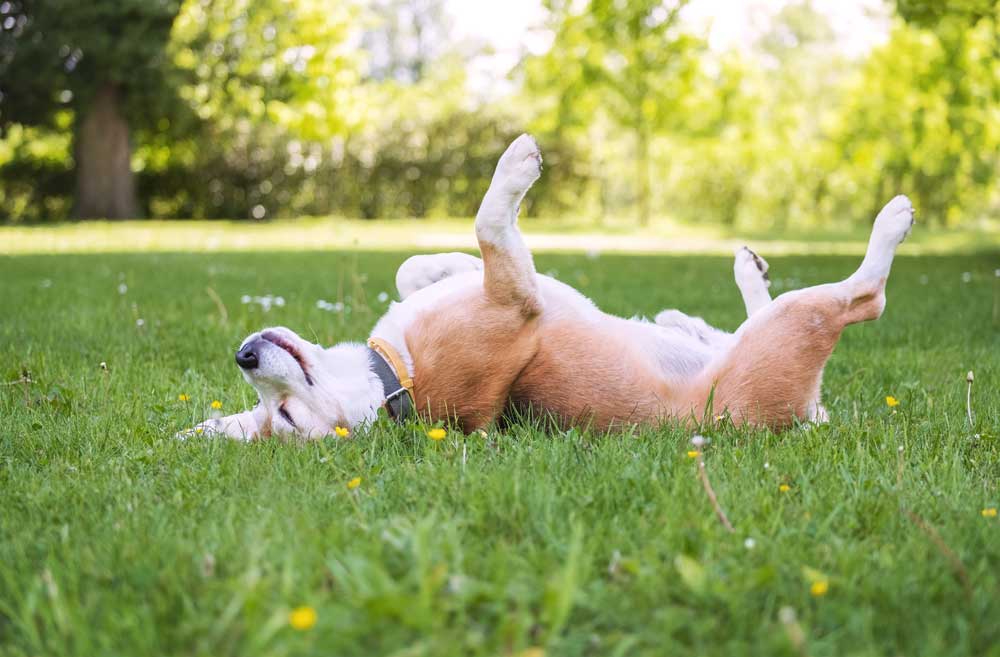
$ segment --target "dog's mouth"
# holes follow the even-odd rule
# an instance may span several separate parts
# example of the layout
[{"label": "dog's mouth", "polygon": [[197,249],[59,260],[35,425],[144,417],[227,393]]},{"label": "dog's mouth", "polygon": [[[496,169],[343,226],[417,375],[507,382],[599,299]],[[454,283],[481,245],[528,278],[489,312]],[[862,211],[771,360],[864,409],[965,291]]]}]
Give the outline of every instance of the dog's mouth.
[{"label": "dog's mouth", "polygon": [[275,333],[270,331],[266,331],[259,336],[264,340],[286,351],[297,362],[301,369],[308,385],[312,386],[314,383],[303,357],[298,349],[294,344]]}]

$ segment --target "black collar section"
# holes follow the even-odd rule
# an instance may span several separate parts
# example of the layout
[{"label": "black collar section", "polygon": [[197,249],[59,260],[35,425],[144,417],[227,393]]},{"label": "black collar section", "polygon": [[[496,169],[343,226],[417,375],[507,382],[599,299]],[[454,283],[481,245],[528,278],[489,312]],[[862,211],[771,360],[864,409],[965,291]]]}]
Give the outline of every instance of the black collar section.
[{"label": "black collar section", "polygon": [[379,378],[382,384],[385,397],[384,407],[391,418],[401,424],[412,411],[412,401],[409,393],[401,384],[398,376],[389,363],[377,352],[366,346],[373,371]]}]

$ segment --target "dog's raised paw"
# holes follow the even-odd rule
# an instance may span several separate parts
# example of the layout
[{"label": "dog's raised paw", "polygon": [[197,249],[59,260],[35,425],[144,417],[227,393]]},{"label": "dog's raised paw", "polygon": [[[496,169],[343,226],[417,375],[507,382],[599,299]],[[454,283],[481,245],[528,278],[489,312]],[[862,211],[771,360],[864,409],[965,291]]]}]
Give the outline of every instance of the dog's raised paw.
[{"label": "dog's raised paw", "polygon": [[539,177],[541,172],[542,158],[541,153],[535,140],[531,135],[523,134],[510,144],[499,160],[494,177],[494,184],[501,183],[506,190],[516,194],[520,194],[526,191]]},{"label": "dog's raised paw", "polygon": [[745,246],[736,251],[734,265],[734,275],[739,285],[752,284],[762,281],[765,287],[770,287],[770,281],[768,273],[769,266],[766,260]]},{"label": "dog's raised paw", "polygon": [[878,214],[874,222],[872,239],[884,240],[894,245],[901,243],[909,234],[914,222],[915,210],[909,198],[904,195],[898,195],[888,202]]}]

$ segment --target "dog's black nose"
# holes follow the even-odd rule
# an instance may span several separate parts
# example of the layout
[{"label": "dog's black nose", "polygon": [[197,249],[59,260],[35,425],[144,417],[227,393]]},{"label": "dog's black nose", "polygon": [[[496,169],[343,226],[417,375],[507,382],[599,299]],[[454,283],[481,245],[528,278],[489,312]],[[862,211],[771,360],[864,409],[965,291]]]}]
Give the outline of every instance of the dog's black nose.
[{"label": "dog's black nose", "polygon": [[247,370],[253,369],[257,367],[259,363],[257,354],[252,345],[248,344],[243,347],[236,353],[235,358],[236,362],[240,368]]}]

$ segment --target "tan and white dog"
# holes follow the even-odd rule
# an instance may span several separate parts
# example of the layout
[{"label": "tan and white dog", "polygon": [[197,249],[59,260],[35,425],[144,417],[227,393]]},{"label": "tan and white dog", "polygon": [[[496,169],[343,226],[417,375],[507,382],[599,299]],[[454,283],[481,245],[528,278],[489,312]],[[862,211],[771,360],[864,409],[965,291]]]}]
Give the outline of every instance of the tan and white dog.
[{"label": "tan and white dog", "polygon": [[512,411],[527,411],[559,422],[604,429],[641,423],[692,422],[726,412],[735,423],[785,429],[797,421],[826,421],[819,394],[823,368],[843,329],[849,324],[879,318],[885,306],[885,285],[897,245],[909,234],[913,221],[913,206],[905,196],[897,196],[877,215],[866,255],[857,271],[843,281],[785,293],[773,300],[768,295],[767,263],[746,248],[736,253],[735,276],[749,316],[734,334],[724,332],[675,310],[663,311],[654,322],[608,316],[572,287],[537,272],[516,223],[520,202],[541,172],[541,153],[532,137],[523,134],[503,153],[474,223],[482,259],[459,253],[415,256],[401,265],[396,279],[401,301],[392,304],[373,330],[368,344],[344,343],[327,348],[306,341],[287,328],[271,328],[246,338],[236,356],[244,376],[259,394],[260,403],[252,410],[203,423],[195,428],[245,440],[283,434],[317,437],[332,433],[334,426],[352,428],[373,421],[381,406],[397,417],[411,411],[430,420],[447,420],[469,433]]}]

